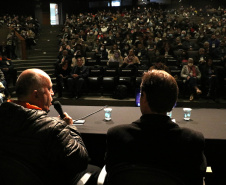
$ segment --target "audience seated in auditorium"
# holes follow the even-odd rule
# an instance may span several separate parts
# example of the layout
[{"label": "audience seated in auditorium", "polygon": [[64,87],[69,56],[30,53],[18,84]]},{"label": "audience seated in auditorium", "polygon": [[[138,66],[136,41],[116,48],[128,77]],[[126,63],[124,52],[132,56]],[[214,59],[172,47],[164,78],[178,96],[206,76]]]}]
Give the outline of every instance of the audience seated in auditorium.
[{"label": "audience seated in auditorium", "polygon": [[154,42],[153,37],[151,36],[149,36],[147,42],[146,42],[146,45],[147,45],[147,55],[148,55],[148,57],[151,64],[155,62],[155,59],[157,55],[157,51],[159,52],[160,55],[160,53],[159,50],[157,50],[157,46],[156,43]]},{"label": "audience seated in auditorium", "polygon": [[133,41],[131,35],[132,34],[126,34],[126,36],[123,41],[124,44],[128,44],[131,48],[132,47],[132,43]]},{"label": "audience seated in auditorium", "polygon": [[156,57],[156,61],[153,65],[153,66],[150,67],[149,70],[155,70],[153,69],[158,70],[163,70],[170,74],[171,73],[169,67],[164,64],[164,59],[162,57],[158,57],[157,59]]},{"label": "audience seated in auditorium", "polygon": [[3,55],[10,56],[10,52],[8,47],[7,46],[5,41],[2,41],[1,45],[0,46],[0,55]]},{"label": "audience seated in auditorium", "polygon": [[181,65],[182,66],[187,64],[188,62],[188,54],[186,50],[182,50],[179,52],[179,56],[178,54],[177,58],[179,65]]},{"label": "audience seated in auditorium", "polygon": [[100,40],[97,39],[93,42],[92,51],[98,51],[99,47],[100,49],[101,44]]},{"label": "audience seated in auditorium", "polygon": [[173,50],[178,50],[183,49],[182,43],[180,37],[176,37],[174,43],[173,41],[172,46]]},{"label": "audience seated in auditorium", "polygon": [[[12,15],[6,14],[8,15],[4,16],[4,22],[12,32],[15,31],[19,34],[25,39],[27,48],[30,48],[31,45],[35,45],[37,37],[39,34],[40,25],[37,19],[34,19],[30,16],[21,16],[15,15],[15,14],[11,16]],[[9,48],[9,50],[11,50],[9,54],[7,54],[7,57],[12,59],[16,59],[17,57],[15,50],[18,44],[16,34],[11,35],[11,32],[7,37],[7,44]]]},{"label": "audience seated in auditorium", "polygon": [[205,32],[201,29],[200,28],[200,32],[199,35],[197,39],[197,43],[200,48],[204,47],[204,42],[208,41],[208,37],[207,37]]},{"label": "audience seated in auditorium", "polygon": [[210,45],[208,41],[205,41],[203,45],[203,47],[205,50],[205,55],[207,56],[211,56],[212,54],[210,51]]},{"label": "audience seated in auditorium", "polygon": [[[136,7],[130,10],[122,9],[124,10],[115,12],[111,10],[107,11],[100,11],[96,13],[84,13],[76,15],[67,16],[62,32],[59,36],[59,42],[60,53],[65,49],[69,52],[69,56],[73,57],[74,52],[81,49],[82,55],[85,56],[86,51],[94,48],[90,43],[95,43],[94,49],[98,50],[103,43],[108,46],[112,46],[113,44],[117,44],[123,58],[127,57],[128,53],[124,51],[126,42],[129,46],[129,49],[136,49],[139,44],[143,45],[141,53],[146,53],[147,55],[146,59],[148,67],[151,67],[151,64],[154,63],[157,56],[162,56],[167,52],[163,50],[164,43],[170,43],[173,51],[177,51],[186,45],[189,46],[191,42],[186,41],[186,37],[190,36],[191,39],[197,39],[197,46],[196,50],[203,47],[205,50],[205,57],[209,56],[210,57],[225,62],[225,46],[223,46],[226,38],[224,11],[222,7],[215,12],[207,12],[208,6],[201,9],[186,7],[165,11],[160,7],[152,7],[152,5],[139,8]],[[34,42],[38,34],[39,28],[39,22],[30,16],[5,15],[7,16],[2,17],[2,23],[7,25],[10,29],[13,29],[25,37],[29,29],[34,33]],[[135,55],[140,59],[141,64],[143,63],[138,51],[135,51]],[[13,59],[14,57],[10,56],[9,47],[8,46],[7,57]],[[195,65],[199,66],[195,57],[194,59]],[[89,48],[85,43],[85,41],[90,42]],[[82,49],[74,48],[81,45]],[[181,58],[174,57],[181,62]],[[220,44],[218,48],[218,43]]]},{"label": "audience seated in auditorium", "polygon": [[82,44],[82,42],[80,43],[75,44],[75,45],[72,49],[72,53],[74,53],[78,51],[80,52],[82,56],[85,56],[87,51],[88,53],[89,51],[89,50],[86,44]]},{"label": "audience seated in auditorium", "polygon": [[119,49],[117,44],[115,44],[110,48],[112,49],[108,50],[108,59],[109,59],[114,55],[115,51],[119,51],[121,53],[120,49]]},{"label": "audience seated in auditorium", "polygon": [[171,75],[164,71],[158,70],[145,72],[142,78],[140,103],[141,117],[136,121],[130,124],[123,124],[110,128],[107,133],[107,146],[105,158],[107,175],[106,184],[112,180],[124,167],[141,167],[162,170],[166,173],[181,179],[185,184],[198,185],[202,185],[206,169],[206,159],[204,153],[205,138],[202,133],[186,128],[180,127],[175,123],[166,114],[172,110],[176,103],[178,96],[178,87],[176,81]]},{"label": "audience seated in auditorium", "polygon": [[163,44],[163,45],[160,49],[160,55],[165,57],[166,58],[175,56],[174,55],[173,50],[170,43],[167,41],[166,40]]},{"label": "audience seated in auditorium", "polygon": [[68,91],[68,83],[67,81],[70,75],[71,71],[71,65],[70,67],[67,60],[62,61],[64,62],[58,64],[56,67],[55,71],[56,83],[56,91],[58,94],[58,98],[61,98],[62,96],[63,89],[64,90]]},{"label": "audience seated in auditorium", "polygon": [[216,49],[215,54],[215,58],[221,60],[222,64],[226,61],[226,47],[225,40],[221,40],[223,41],[220,41],[220,46]]},{"label": "audience seated in auditorium", "polygon": [[96,60],[100,62],[100,60],[108,60],[108,52],[107,52],[105,44],[101,44],[99,48],[98,49],[97,51],[96,49],[95,58],[98,59]]},{"label": "audience seated in auditorium", "polygon": [[109,46],[113,45],[113,40],[109,39],[107,32],[103,33],[103,36],[101,40],[101,43],[105,45],[105,46]]},{"label": "audience seated in auditorium", "polygon": [[96,35],[94,35],[93,30],[89,30],[89,32],[87,34],[86,40],[87,42],[91,42],[93,44],[96,40]]},{"label": "audience seated in auditorium", "polygon": [[198,54],[194,59],[194,64],[198,66],[199,66],[199,68],[206,63],[206,61],[208,57],[208,55],[206,55],[205,50],[204,48],[199,48]]},{"label": "audience seated in auditorium", "polygon": [[125,68],[135,68],[133,67],[137,68],[140,63],[140,62],[139,58],[135,55],[134,50],[135,49],[130,49],[129,54],[128,56],[124,58],[123,64],[122,67]]},{"label": "audience seated in auditorium", "polygon": [[212,58],[208,58],[206,62],[202,67],[201,74],[202,87],[203,89],[206,93],[206,97],[209,98],[216,100],[215,99],[217,96],[217,90],[219,90],[219,77],[217,73],[217,68],[214,66]]},{"label": "audience seated in auditorium", "polygon": [[0,105],[4,102],[5,94],[4,93],[4,89],[5,89],[4,85],[0,82]]},{"label": "audience seated in auditorium", "polygon": [[11,61],[12,60],[6,57],[8,56],[4,55],[2,56],[0,56],[0,68],[4,74],[5,78],[6,81],[8,85],[12,82],[13,86],[14,84],[14,87],[17,79],[17,70],[14,66],[13,62]]},{"label": "audience seated in auditorium", "polygon": [[116,32],[114,39],[114,43],[117,44],[119,50],[121,50],[123,46],[123,39],[120,33],[118,32]]},{"label": "audience seated in auditorium", "polygon": [[182,46],[183,50],[189,51],[196,50],[197,49],[194,44],[190,41],[190,35],[186,35],[185,38],[186,39],[182,42]]},{"label": "audience seated in auditorium", "polygon": [[83,61],[81,57],[78,57],[77,60],[77,64],[72,68],[71,73],[68,79],[68,87],[71,94],[72,99],[73,98],[75,97],[77,100],[82,94],[82,89],[86,82],[89,75],[89,68],[86,66],[85,66]]},{"label": "audience seated in auditorium", "polygon": [[86,61],[85,58],[82,54],[80,50],[77,50],[74,54],[74,55],[72,59],[71,67],[73,68],[77,63],[77,58],[82,58],[83,62],[83,64],[84,66]]},{"label": "audience seated in auditorium", "polygon": [[72,61],[72,56],[73,55],[69,54],[68,49],[63,49],[65,50],[60,51],[58,56],[57,59],[58,57],[56,64],[56,65],[61,63],[66,60],[70,63],[68,64],[71,65]]},{"label": "audience seated in auditorium", "polygon": [[9,93],[7,89],[7,85],[4,74],[0,68],[0,103],[3,103],[3,101],[6,95],[7,99],[9,95]]},{"label": "audience seated in auditorium", "polygon": [[208,40],[209,44],[210,54],[213,58],[216,58],[216,51],[217,49],[220,45],[220,41],[217,39],[215,34],[212,34],[210,39]]},{"label": "audience seated in auditorium", "polygon": [[147,51],[143,43],[138,43],[136,49],[135,47],[135,51],[134,51],[136,56],[137,56],[140,61],[147,60],[148,60],[148,56]]},{"label": "audience seated in auditorium", "polygon": [[107,64],[109,67],[109,63],[112,62],[118,62],[119,63],[119,67],[121,67],[123,63],[123,57],[122,57],[120,52],[119,51],[115,51],[114,54],[114,56],[113,54],[109,60],[108,60]]},{"label": "audience seated in auditorium", "polygon": [[127,43],[125,43],[121,51],[121,54],[123,58],[127,57],[129,53],[129,51],[131,48],[129,44]]},{"label": "audience seated in auditorium", "polygon": [[29,29],[27,28],[25,37],[24,37],[26,41],[26,47],[29,49],[31,49],[31,47],[36,45],[35,37],[36,37],[35,33],[31,30],[33,29]]},{"label": "audience seated in auditorium", "polygon": [[7,43],[6,43],[9,50],[9,53],[10,55],[6,57],[13,59],[16,59],[17,58],[16,51],[17,42],[18,40],[15,34],[15,31],[13,30],[11,30],[9,34],[7,36]]},{"label": "audience seated in auditorium", "polygon": [[[223,15],[224,17],[224,9],[217,10],[221,13],[218,18],[212,13],[206,11],[209,7],[203,9],[180,7],[180,8],[167,11],[163,11],[160,7],[145,6],[145,8],[134,8],[130,10],[123,9],[122,12],[107,11],[100,11],[96,13],[85,13],[77,15],[72,15],[66,19],[64,29],[60,35],[65,43],[67,44],[73,41],[74,45],[78,43],[82,44],[84,40],[90,42],[94,45],[88,47],[93,51],[98,51],[102,43],[108,48],[114,44],[116,44],[123,58],[127,58],[128,52],[124,52],[125,44],[129,44],[130,49],[137,49],[137,45],[141,43],[143,51],[148,55],[144,63],[149,67],[155,62],[155,57],[162,56],[167,53],[164,49],[164,43],[170,43],[172,46],[168,53],[173,54],[177,54],[172,56],[182,65],[188,63],[181,60],[187,61],[188,57],[178,58],[177,51],[182,49],[187,50],[199,50],[200,47],[205,49],[205,56],[209,56],[215,59],[219,57],[219,48],[212,53],[211,35],[215,34],[216,38],[220,41],[222,41],[226,38],[225,33]],[[113,48],[108,50],[108,59],[115,53]],[[197,59],[194,57],[195,65],[197,65]],[[135,52],[136,55],[139,59],[138,52]],[[143,60],[140,57],[141,65]],[[190,39],[193,39],[192,43]],[[106,20],[111,20],[107,22]],[[166,44],[166,49],[168,48]]]},{"label": "audience seated in auditorium", "polygon": [[[191,58],[188,59],[188,64],[183,66],[182,70],[181,71],[181,76],[184,80],[185,85],[188,86],[188,89],[184,89],[189,91],[190,96],[189,100],[192,101],[194,98],[194,94],[201,94],[202,92],[198,87],[198,79],[199,81],[201,77],[201,73],[198,67],[199,66],[194,65],[193,59]],[[185,88],[187,88],[186,86]]]}]

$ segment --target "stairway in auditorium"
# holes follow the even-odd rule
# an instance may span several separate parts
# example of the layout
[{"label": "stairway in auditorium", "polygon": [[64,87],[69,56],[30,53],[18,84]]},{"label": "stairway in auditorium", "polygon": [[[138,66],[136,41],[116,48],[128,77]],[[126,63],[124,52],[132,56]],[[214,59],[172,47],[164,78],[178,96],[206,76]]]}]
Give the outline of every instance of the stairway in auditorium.
[{"label": "stairway in auditorium", "polygon": [[44,70],[45,71],[52,77],[53,72],[54,70],[53,65],[57,58],[58,52],[58,38],[57,36],[60,32],[60,26],[43,25],[40,30],[39,33],[36,46],[34,46],[29,51],[27,48],[27,60],[14,60],[13,62],[18,71],[18,75],[19,74],[24,70],[28,68],[39,68]]},{"label": "stairway in auditorium", "polygon": [[[56,36],[60,33],[60,30],[61,26],[42,25],[39,32],[39,36],[37,38],[37,42],[36,46],[33,46],[29,51],[27,48],[27,59],[25,60],[14,60],[12,61],[15,67],[18,71],[17,73],[18,75],[24,70],[30,68],[38,68],[43,70],[49,74],[53,81],[54,83],[54,69],[53,64],[56,62],[58,53],[58,39],[60,39]],[[10,84],[10,92],[14,91],[14,86],[13,88]]]}]

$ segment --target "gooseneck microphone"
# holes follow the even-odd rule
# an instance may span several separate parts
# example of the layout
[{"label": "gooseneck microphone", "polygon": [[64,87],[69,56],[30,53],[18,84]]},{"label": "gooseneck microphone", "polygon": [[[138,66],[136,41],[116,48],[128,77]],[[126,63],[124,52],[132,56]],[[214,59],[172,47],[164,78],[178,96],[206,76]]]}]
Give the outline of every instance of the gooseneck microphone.
[{"label": "gooseneck microphone", "polygon": [[58,101],[54,101],[53,104],[54,107],[59,114],[62,119],[66,116],[64,115],[62,107],[60,102]]}]

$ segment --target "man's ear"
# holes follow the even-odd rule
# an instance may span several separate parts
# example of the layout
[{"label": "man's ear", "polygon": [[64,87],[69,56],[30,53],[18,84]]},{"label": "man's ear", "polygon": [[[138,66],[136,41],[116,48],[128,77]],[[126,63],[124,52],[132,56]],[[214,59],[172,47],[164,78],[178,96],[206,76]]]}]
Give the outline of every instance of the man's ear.
[{"label": "man's ear", "polygon": [[141,97],[146,99],[146,92],[142,91],[141,92]]},{"label": "man's ear", "polygon": [[36,90],[34,90],[32,94],[33,94],[33,98],[37,99],[38,97],[38,91]]}]

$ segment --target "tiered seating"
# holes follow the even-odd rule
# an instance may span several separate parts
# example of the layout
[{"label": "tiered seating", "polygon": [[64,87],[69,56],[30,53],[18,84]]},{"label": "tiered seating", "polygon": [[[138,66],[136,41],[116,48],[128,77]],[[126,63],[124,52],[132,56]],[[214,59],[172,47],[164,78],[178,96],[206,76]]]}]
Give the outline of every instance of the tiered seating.
[{"label": "tiered seating", "polygon": [[128,94],[128,96],[135,93],[134,92],[135,88],[140,86],[142,76],[143,72],[149,70],[146,68],[139,68],[135,70],[133,69],[127,69],[121,68],[117,69],[99,66],[90,66],[90,73],[88,79],[88,92],[98,92],[102,94],[113,94],[114,90],[116,89],[117,85],[125,85],[131,93]]}]

